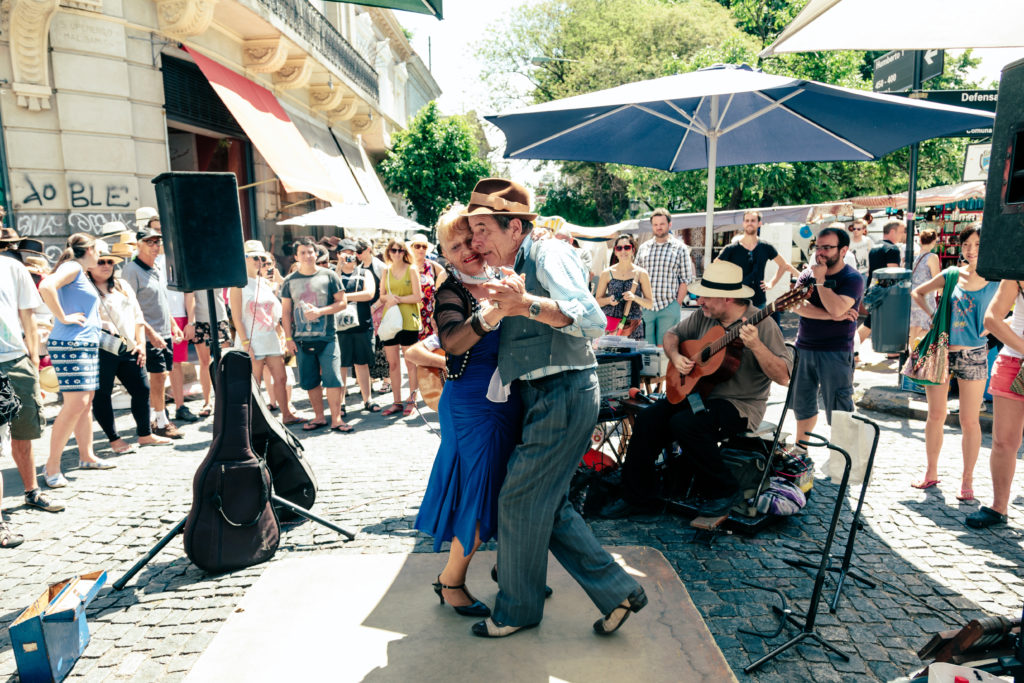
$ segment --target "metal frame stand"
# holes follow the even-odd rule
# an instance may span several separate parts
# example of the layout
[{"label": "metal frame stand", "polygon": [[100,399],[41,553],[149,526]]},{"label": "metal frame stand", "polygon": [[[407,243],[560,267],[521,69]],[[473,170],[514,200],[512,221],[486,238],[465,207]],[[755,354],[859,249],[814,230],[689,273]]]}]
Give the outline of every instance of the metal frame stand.
[{"label": "metal frame stand", "polygon": [[846,661],[851,658],[816,631],[815,623],[828,565],[829,555],[835,536],[843,503],[848,487],[852,462],[848,453],[819,435],[808,432],[809,439],[797,442],[803,446],[824,446],[841,454],[845,460],[844,472],[837,494],[831,521],[818,567],[808,609],[802,622],[788,609],[785,598],[777,589],[755,586],[755,588],[779,594],[784,599],[782,608],[773,606],[773,610],[780,618],[780,627],[775,633],[746,632],[766,639],[774,637],[781,633],[781,627],[788,622],[800,628],[800,632],[786,642],[744,668],[744,672],[749,674],[767,662],[775,658],[787,650],[809,638]]},{"label": "metal frame stand", "polygon": [[[853,517],[842,561],[838,567],[834,565],[834,556],[827,554],[826,570],[837,573],[836,581],[837,585],[835,593],[830,603],[830,612],[835,614],[847,576],[867,588],[876,588],[876,584],[861,574],[850,569],[856,536],[861,526],[859,519],[869,484],[880,433],[880,427],[874,421],[858,415],[852,417],[871,426],[874,431],[874,436],[857,505]],[[793,567],[815,569],[819,564],[806,560],[789,558],[782,561]],[[785,545],[790,549],[795,550],[806,556],[818,554],[818,551],[807,551],[801,548]]]},{"label": "metal frame stand", "polygon": [[[112,584],[113,589],[120,591],[124,589],[128,582],[160,552],[174,537],[183,531],[188,516],[182,519],[163,537],[135,564],[120,578]],[[272,494],[271,501],[275,505],[287,508],[299,515],[324,526],[346,537],[346,541],[354,540],[354,534],[298,505]],[[211,349],[212,363],[214,367],[219,367],[221,356],[220,341],[218,331],[218,324],[213,290],[206,290],[207,297],[211,320],[211,334],[208,343]]]}]

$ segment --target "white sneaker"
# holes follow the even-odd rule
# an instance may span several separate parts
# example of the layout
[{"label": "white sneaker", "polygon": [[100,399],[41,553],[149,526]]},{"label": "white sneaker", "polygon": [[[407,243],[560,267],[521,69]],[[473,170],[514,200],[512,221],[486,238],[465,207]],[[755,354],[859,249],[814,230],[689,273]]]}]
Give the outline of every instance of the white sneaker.
[{"label": "white sneaker", "polygon": [[69,482],[60,471],[56,475],[44,475],[44,481],[49,488],[59,488],[67,486]]}]

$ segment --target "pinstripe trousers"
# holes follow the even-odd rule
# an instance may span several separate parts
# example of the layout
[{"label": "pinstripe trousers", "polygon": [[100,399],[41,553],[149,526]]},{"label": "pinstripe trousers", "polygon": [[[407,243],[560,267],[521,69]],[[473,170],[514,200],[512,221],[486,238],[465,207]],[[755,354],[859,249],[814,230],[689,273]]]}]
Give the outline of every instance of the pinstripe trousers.
[{"label": "pinstripe trousers", "polygon": [[521,381],[521,392],[524,408],[522,441],[511,454],[498,502],[497,558],[499,587],[493,619],[500,624],[519,626],[538,623],[542,619],[549,548],[561,565],[583,588],[602,614],[606,614],[638,588],[638,583],[623,570],[601,546],[586,523],[569,503],[567,495],[573,473],[589,445],[599,408],[599,387],[595,369],[562,372],[539,380]]}]

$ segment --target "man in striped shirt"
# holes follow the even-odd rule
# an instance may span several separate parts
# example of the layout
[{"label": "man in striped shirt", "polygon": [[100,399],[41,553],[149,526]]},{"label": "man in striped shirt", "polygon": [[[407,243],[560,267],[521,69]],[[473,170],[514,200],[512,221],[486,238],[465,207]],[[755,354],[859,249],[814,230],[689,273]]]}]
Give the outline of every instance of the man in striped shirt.
[{"label": "man in striped shirt", "polygon": [[689,248],[684,242],[672,236],[670,230],[671,216],[667,209],[657,207],[650,218],[654,239],[644,242],[639,248],[636,260],[637,265],[647,270],[651,280],[654,305],[652,309],[642,311],[647,341],[660,346],[665,334],[681,319],[681,304],[687,295],[687,284],[694,280],[694,270]]}]

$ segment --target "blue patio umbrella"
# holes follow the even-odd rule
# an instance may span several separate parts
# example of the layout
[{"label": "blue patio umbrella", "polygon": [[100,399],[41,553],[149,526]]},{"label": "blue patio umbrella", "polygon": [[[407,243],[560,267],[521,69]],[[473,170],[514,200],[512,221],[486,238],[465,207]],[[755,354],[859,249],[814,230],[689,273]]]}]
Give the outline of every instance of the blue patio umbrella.
[{"label": "blue patio umbrella", "polygon": [[710,263],[716,167],[770,162],[872,160],[916,142],[991,124],[994,114],[763,73],[748,66],[718,65],[693,72],[655,79],[540,104],[506,114],[485,117],[506,134],[505,158],[608,162],[679,171],[708,168],[708,184],[704,263]]}]

